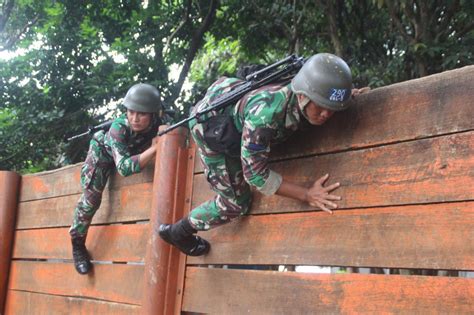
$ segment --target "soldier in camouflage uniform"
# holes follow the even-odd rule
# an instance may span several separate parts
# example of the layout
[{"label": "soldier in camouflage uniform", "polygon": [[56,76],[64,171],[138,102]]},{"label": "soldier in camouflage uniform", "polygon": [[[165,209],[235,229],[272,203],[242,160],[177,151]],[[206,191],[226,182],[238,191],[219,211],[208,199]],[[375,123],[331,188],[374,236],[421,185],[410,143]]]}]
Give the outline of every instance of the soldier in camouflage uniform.
[{"label": "soldier in camouflage uniform", "polygon": [[[192,135],[198,147],[198,152],[204,166],[205,175],[213,190],[217,194],[215,198],[204,203],[192,210],[188,216],[173,224],[161,224],[159,234],[165,241],[175,246],[188,255],[197,256],[206,254],[210,248],[210,243],[194,234],[198,231],[207,230],[226,223],[246,213],[250,208],[252,196],[250,186],[254,187],[260,192],[266,195],[277,194],[306,202],[327,212],[332,212],[329,208],[337,208],[336,202],[340,197],[329,193],[340,186],[337,183],[324,187],[328,174],[317,180],[311,188],[302,187],[284,180],[281,175],[269,169],[268,162],[271,145],[283,141],[303,124],[308,122],[314,125],[321,125],[336,111],[344,110],[350,105],[351,94],[358,94],[360,90],[352,90],[352,79],[350,69],[343,60],[333,54],[317,54],[307,61],[289,85],[274,84],[262,87],[247,94],[237,102],[230,113],[231,121],[240,135],[240,154],[234,156],[228,152],[217,152],[210,148],[210,143],[206,136],[206,120],[219,113],[211,112],[208,117],[199,117],[204,123],[193,121],[190,124]],[[195,112],[207,107],[218,96],[229,91],[243,81],[233,78],[221,78],[209,88],[204,98],[195,107]]]},{"label": "soldier in camouflage uniform", "polygon": [[159,113],[161,108],[159,91],[154,87],[147,84],[136,84],[130,88],[124,99],[124,105],[127,109],[127,113],[115,119],[107,132],[101,131],[94,134],[91,140],[87,157],[81,169],[81,185],[83,192],[74,211],[74,217],[70,232],[72,243],[75,268],[81,274],[87,274],[92,267],[85,243],[89,226],[94,215],[101,203],[102,193],[109,177],[115,168],[121,176],[128,176],[140,172],[143,168],[154,156],[156,152],[156,147],[151,145],[152,139],[156,136],[161,119]]}]

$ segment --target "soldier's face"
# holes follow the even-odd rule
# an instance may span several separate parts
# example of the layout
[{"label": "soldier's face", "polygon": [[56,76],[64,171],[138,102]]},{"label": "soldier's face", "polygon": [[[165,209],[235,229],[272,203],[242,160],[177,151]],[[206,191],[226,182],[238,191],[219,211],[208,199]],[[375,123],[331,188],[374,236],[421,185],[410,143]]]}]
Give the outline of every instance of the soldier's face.
[{"label": "soldier's face", "polygon": [[138,133],[143,131],[147,129],[151,122],[152,118],[152,114],[150,113],[141,112],[135,111],[128,109],[127,112],[127,118],[131,127],[133,131]]},{"label": "soldier's face", "polygon": [[310,101],[306,106],[304,109],[307,118],[309,122],[313,125],[321,125],[325,123],[334,113],[334,111],[329,110],[322,107],[321,107],[312,101]]}]

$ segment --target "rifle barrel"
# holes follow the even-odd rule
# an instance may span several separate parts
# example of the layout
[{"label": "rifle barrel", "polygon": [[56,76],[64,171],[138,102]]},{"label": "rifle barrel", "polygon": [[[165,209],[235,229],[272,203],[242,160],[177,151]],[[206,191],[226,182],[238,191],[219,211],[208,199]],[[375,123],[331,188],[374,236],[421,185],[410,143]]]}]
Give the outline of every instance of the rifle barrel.
[{"label": "rifle barrel", "polygon": [[160,136],[161,136],[177,128],[182,125],[183,125],[191,120],[196,118],[196,115],[193,115],[185,119],[180,121],[180,122],[174,124],[164,130],[158,132],[157,135]]},{"label": "rifle barrel", "polygon": [[291,61],[294,61],[297,57],[294,55],[290,55],[283,59],[258,71],[250,74],[244,78],[247,80],[245,81],[250,81],[252,79],[257,77],[261,74],[267,72],[267,71],[280,66],[280,65],[288,63]]},{"label": "rifle barrel", "polygon": [[67,138],[67,142],[71,141],[78,138],[82,137],[89,134],[89,131],[83,133],[76,135],[75,135],[69,138]]}]

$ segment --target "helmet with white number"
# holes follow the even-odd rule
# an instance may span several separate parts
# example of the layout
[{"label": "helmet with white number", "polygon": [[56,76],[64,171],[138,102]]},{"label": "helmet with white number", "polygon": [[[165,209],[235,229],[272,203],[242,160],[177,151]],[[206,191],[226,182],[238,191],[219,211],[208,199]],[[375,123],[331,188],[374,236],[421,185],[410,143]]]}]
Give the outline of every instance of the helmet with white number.
[{"label": "helmet with white number", "polygon": [[302,94],[321,107],[334,111],[340,111],[346,109],[350,104],[351,91],[352,87],[352,78],[351,71],[346,62],[339,57],[335,55],[327,53],[319,53],[309,58],[291,82],[291,86],[293,93]]}]

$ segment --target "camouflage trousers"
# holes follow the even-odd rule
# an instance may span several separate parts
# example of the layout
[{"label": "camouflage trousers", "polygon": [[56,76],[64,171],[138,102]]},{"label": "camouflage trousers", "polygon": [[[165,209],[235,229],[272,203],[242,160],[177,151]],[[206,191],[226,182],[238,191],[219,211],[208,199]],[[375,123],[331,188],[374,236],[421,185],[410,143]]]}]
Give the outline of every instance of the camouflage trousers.
[{"label": "camouflage trousers", "polygon": [[211,200],[205,202],[191,211],[189,215],[189,220],[192,226],[197,230],[207,230],[226,223],[248,212],[251,204],[251,192],[250,187],[244,178],[240,158],[228,156],[222,153],[215,152],[209,149],[203,140],[203,134],[202,125],[198,123],[196,124],[191,124],[191,134],[198,147],[198,153],[201,159],[204,169],[204,173],[212,189],[217,195]]},{"label": "camouflage trousers", "polygon": [[93,217],[100,205],[102,200],[102,194],[108,179],[115,166],[112,157],[106,153],[105,149],[100,144],[94,137],[91,141],[87,157],[81,169],[81,186],[83,191],[74,210],[73,222],[69,231],[71,238],[86,238],[89,227]]}]

